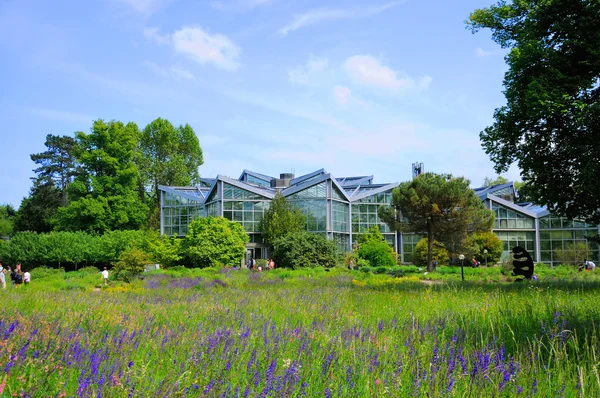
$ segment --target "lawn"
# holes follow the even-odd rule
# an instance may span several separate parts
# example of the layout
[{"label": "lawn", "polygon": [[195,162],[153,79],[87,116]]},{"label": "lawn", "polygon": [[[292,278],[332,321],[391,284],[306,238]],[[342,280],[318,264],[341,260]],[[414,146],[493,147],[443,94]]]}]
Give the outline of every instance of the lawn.
[{"label": "lawn", "polygon": [[147,273],[130,284],[111,281],[109,288],[97,288],[100,274],[86,270],[72,273],[32,272],[33,285],[1,292],[3,306],[0,310],[0,396],[57,396],[150,397],[206,396],[210,397],[305,396],[310,397],[457,396],[600,396],[598,368],[600,313],[597,300],[600,284],[595,275],[571,273],[562,279],[551,275],[534,284],[485,282],[477,274],[493,271],[469,270],[465,284],[455,280],[455,273],[415,274],[399,278],[348,270],[277,270],[254,275],[243,271],[179,270]]}]

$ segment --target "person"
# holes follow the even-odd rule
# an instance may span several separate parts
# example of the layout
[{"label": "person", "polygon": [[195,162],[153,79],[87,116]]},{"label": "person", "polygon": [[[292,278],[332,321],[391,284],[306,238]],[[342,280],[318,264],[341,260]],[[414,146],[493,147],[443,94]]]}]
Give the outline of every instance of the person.
[{"label": "person", "polygon": [[104,267],[104,270],[101,272],[104,283],[104,285],[107,285],[108,281],[109,274],[107,268],[108,267]]},{"label": "person", "polygon": [[584,263],[586,270],[593,271],[594,271],[596,267],[595,263],[586,259],[585,261],[584,259]]},{"label": "person", "polygon": [[14,273],[13,271],[14,276],[13,280],[15,285],[15,288],[20,288],[23,283],[23,273],[21,269],[21,264],[19,263],[17,263],[16,267]]},{"label": "person", "polygon": [[269,269],[273,270],[275,266],[274,260],[272,259],[270,259],[269,264]]},{"label": "person", "polygon": [[0,286],[2,289],[6,289],[5,270],[3,267],[1,260],[0,263]]},{"label": "person", "polygon": [[253,257],[252,260],[252,270],[254,271],[258,270],[256,268],[256,261]]},{"label": "person", "polygon": [[23,275],[23,281],[25,285],[29,284],[31,280],[31,276],[29,272],[27,271],[25,271]]},{"label": "person", "polygon": [[472,264],[473,268],[476,268],[478,265],[478,263],[476,259],[474,258],[472,258]]},{"label": "person", "polygon": [[353,259],[350,259],[348,266],[349,271],[350,270],[353,270],[354,268],[354,263]]},{"label": "person", "polygon": [[248,270],[252,270],[252,260],[250,256],[247,261],[247,264],[246,265]]}]

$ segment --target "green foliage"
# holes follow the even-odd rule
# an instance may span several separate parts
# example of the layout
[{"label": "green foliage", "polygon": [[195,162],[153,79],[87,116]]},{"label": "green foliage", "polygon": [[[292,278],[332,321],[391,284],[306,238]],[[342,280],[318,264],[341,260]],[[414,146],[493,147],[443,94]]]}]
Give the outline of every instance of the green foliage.
[{"label": "green foliage", "polygon": [[[416,244],[413,255],[413,263],[418,266],[427,266],[428,246],[428,238],[423,238]],[[432,258],[438,261],[438,265],[447,265],[449,261],[449,256],[448,251],[443,244],[437,241],[433,241]]]},{"label": "green foliage", "polygon": [[14,228],[14,223],[16,212],[12,206],[13,205],[5,204],[0,206],[0,237],[7,237],[13,234]]},{"label": "green foliage", "polygon": [[357,235],[357,241],[359,245],[373,241],[380,242],[384,241],[384,238],[378,226],[374,225],[366,230],[361,234]]},{"label": "green foliage", "polygon": [[52,229],[52,220],[55,215],[56,211],[63,203],[63,199],[60,189],[57,188],[52,181],[45,183],[40,183],[36,181],[30,191],[29,197],[23,199],[15,219],[15,230],[18,232],[26,231],[37,232],[50,232]]},{"label": "green foliage", "polygon": [[494,178],[486,177],[485,176],[483,186],[486,187],[490,187],[492,186],[505,184],[509,182],[510,181],[506,178],[499,175]]},{"label": "green foliage", "polygon": [[403,183],[393,190],[391,205],[387,207],[382,206],[379,210],[379,217],[389,225],[392,230],[427,234],[430,244],[428,250],[428,270],[432,271],[433,241],[437,240],[445,244],[452,249],[464,240],[468,230],[474,231],[489,230],[493,224],[494,216],[493,212],[485,207],[469,185],[469,181],[462,177],[454,178],[450,175],[443,175],[432,173],[425,173],[412,180]]},{"label": "green foliage", "polygon": [[272,244],[289,233],[297,233],[305,229],[305,218],[299,209],[292,207],[291,203],[283,196],[278,191],[270,204],[269,208],[265,211],[264,216],[259,225],[259,229],[265,242]]},{"label": "green foliage", "polygon": [[246,253],[245,246],[249,239],[248,235],[240,224],[226,219],[222,217],[209,217],[207,218],[199,218],[195,220],[190,224],[188,233],[185,238],[183,250],[188,261],[195,267],[201,267],[240,266]]},{"label": "green foliage", "polygon": [[493,265],[500,260],[503,252],[503,245],[501,240],[492,232],[477,232],[468,236],[467,240],[467,244],[471,250],[469,254],[474,257],[482,264],[485,264],[486,256],[483,250],[487,250],[487,259],[488,265]]},{"label": "green foliage", "polygon": [[58,188],[62,206],[66,206],[68,202],[67,190],[69,185],[78,173],[78,166],[76,161],[77,143],[73,137],[67,136],[58,136],[47,134],[45,144],[47,151],[40,153],[31,155],[31,160],[35,162],[39,167],[33,171],[37,174],[37,178],[34,183],[34,187],[38,185],[49,185]]},{"label": "green foliage", "polygon": [[396,259],[392,248],[385,241],[371,240],[359,245],[358,253],[359,257],[368,261],[371,266],[376,267],[387,267],[396,265]]},{"label": "green foliage", "polygon": [[189,125],[174,127],[168,120],[159,118],[146,126],[142,131],[135,159],[140,175],[140,187],[147,187],[151,202],[155,208],[159,210],[159,185],[165,185],[188,186],[198,182],[199,178],[198,167],[203,164],[203,154],[196,134]]},{"label": "green foliage", "polygon": [[157,233],[149,233],[147,252],[152,261],[159,264],[164,268],[172,267],[178,264],[182,258],[182,244],[183,240],[176,237],[161,236]]},{"label": "green foliage", "polygon": [[139,229],[147,219],[148,208],[140,199],[137,191],[139,178],[138,171],[133,161],[140,134],[137,127],[134,123],[125,124],[114,121],[106,123],[102,119],[94,122],[90,135],[79,131],[76,135],[77,145],[77,158],[82,170],[76,181],[69,185],[68,192],[72,201],[68,206],[57,209],[55,224],[58,230],[75,231],[81,230],[100,233],[111,230]]},{"label": "green foliage", "polygon": [[557,259],[560,264],[565,265],[575,266],[579,266],[583,264],[585,260],[590,258],[590,253],[591,253],[589,244],[585,242],[577,242],[568,244],[562,249],[555,249],[554,252]]},{"label": "green foliage", "polygon": [[501,1],[487,8],[474,11],[467,22],[473,32],[490,28],[493,40],[509,51],[505,57],[508,67],[504,80],[506,105],[496,109],[494,115],[495,123],[480,134],[483,147],[494,163],[497,172],[503,172],[516,162],[520,169],[529,199],[547,206],[552,213],[573,219],[579,218],[600,224],[600,185],[596,182],[600,171],[600,147],[597,140],[600,135],[600,117],[598,77],[600,73],[600,31],[598,23],[600,12],[600,1],[581,1],[554,0],[550,1]]},{"label": "green foliage", "polygon": [[336,265],[337,251],[335,243],[318,234],[313,234],[306,232],[298,232],[294,233],[290,233],[276,240],[274,244],[274,260],[278,267],[297,269],[307,267],[320,267],[331,268]]},{"label": "green foliage", "polygon": [[150,260],[148,256],[143,251],[136,247],[132,246],[121,253],[119,259],[114,268],[115,278],[129,282],[130,282],[133,277],[143,272],[145,265],[149,264]]}]

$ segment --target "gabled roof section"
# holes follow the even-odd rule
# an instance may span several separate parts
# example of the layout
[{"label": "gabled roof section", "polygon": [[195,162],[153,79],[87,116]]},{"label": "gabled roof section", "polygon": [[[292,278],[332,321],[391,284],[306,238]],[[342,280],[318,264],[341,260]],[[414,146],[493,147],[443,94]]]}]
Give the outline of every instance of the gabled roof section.
[{"label": "gabled roof section", "polygon": [[[348,193],[339,182],[335,178],[331,178],[332,184],[332,185],[336,187],[346,200],[350,201],[350,197]],[[330,177],[332,176],[330,175],[329,175]]]},{"label": "gabled roof section", "polygon": [[208,197],[207,191],[203,191],[196,187],[173,187],[158,185],[159,190],[183,197],[184,198],[200,203],[204,203],[206,198]]},{"label": "gabled roof section", "polygon": [[245,182],[230,178],[231,177],[222,176],[218,175],[217,179],[231,185],[247,191],[251,192],[269,199],[273,199],[275,195],[275,190],[259,187],[245,183]]},{"label": "gabled roof section", "polygon": [[[304,182],[297,183],[294,185],[292,184],[288,187],[282,190],[281,193],[284,196],[288,196],[301,191],[315,185],[322,183],[330,178],[330,174],[324,174],[319,177],[319,173],[324,169],[319,170],[319,171],[311,173],[311,175],[307,175],[308,177],[303,179]],[[314,179],[307,180],[313,177],[318,177]],[[301,179],[306,176],[302,176]]]},{"label": "gabled roof section", "polygon": [[482,200],[488,199],[501,205],[509,208],[515,211],[526,215],[530,217],[537,218],[539,217],[537,212],[527,209],[526,207],[520,206],[516,204],[489,193],[488,192]]},{"label": "gabled roof section", "polygon": [[[370,185],[358,186],[355,190],[350,196],[350,201],[354,202],[367,197],[390,190],[397,187],[400,183],[391,183],[387,184],[377,184],[377,186],[372,184]],[[372,189],[365,189],[365,188],[375,187]],[[363,190],[360,189],[363,188]]]},{"label": "gabled roof section", "polygon": [[362,176],[346,177],[336,178],[335,180],[340,183],[340,185],[345,187],[348,186],[354,186],[364,184],[372,184],[372,183],[374,176],[372,175],[370,176]]},{"label": "gabled roof section", "polygon": [[474,192],[479,196],[482,201],[487,194],[492,194],[499,191],[504,189],[509,188],[511,189],[513,193],[515,193],[514,182],[508,182],[510,183],[496,185],[487,187],[482,187],[476,188],[475,187]]},{"label": "gabled roof section", "polygon": [[244,175],[249,175],[264,181],[269,182],[273,179],[275,178],[273,177],[259,173],[258,173],[245,169],[240,176],[238,180],[243,182],[244,178]]},{"label": "gabled roof section", "polygon": [[311,173],[301,176],[295,178],[290,181],[290,186],[301,183],[302,182],[308,179],[316,176],[320,174],[327,174],[325,170],[324,169],[320,169]]}]

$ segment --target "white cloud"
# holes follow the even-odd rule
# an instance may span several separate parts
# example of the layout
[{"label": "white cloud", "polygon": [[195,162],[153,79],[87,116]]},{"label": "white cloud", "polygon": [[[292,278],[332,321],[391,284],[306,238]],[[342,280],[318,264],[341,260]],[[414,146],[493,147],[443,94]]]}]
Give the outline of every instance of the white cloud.
[{"label": "white cloud", "polygon": [[275,0],[231,0],[227,1],[214,1],[210,3],[213,8],[224,11],[247,11],[263,6],[265,6],[273,2]]},{"label": "white cloud", "polygon": [[196,80],[195,76],[190,72],[180,67],[176,66],[166,67],[162,67],[153,62],[149,61],[144,61],[143,65],[153,72],[166,78],[170,78],[192,80]]},{"label": "white cloud", "polygon": [[199,26],[186,26],[169,35],[160,35],[157,28],[148,28],[144,29],[144,36],[148,39],[158,44],[169,44],[175,51],[184,55],[193,61],[203,65],[210,63],[219,68],[232,71],[239,68],[239,56],[241,51],[239,47],[225,35],[219,34],[211,34],[206,30]]},{"label": "white cloud", "polygon": [[332,91],[333,96],[335,103],[339,106],[344,107],[355,104],[359,105],[363,107],[367,107],[366,106],[365,102],[359,99],[353,95],[350,89],[344,86],[335,86]]},{"label": "white cloud", "polygon": [[417,82],[408,76],[398,76],[397,72],[386,66],[380,64],[379,60],[369,55],[356,55],[347,59],[344,65],[346,71],[352,79],[366,85],[396,91],[407,89],[418,88],[425,89],[429,87],[433,79],[429,76],[420,77]]},{"label": "white cloud", "polygon": [[324,8],[314,9],[302,14],[294,15],[293,20],[278,31],[283,37],[292,32],[304,27],[326,21],[354,19],[358,19],[372,16],[393,8],[405,1],[393,1],[374,7],[358,7],[341,9]]},{"label": "white cloud", "polygon": [[492,55],[492,52],[490,52],[486,51],[481,48],[477,48],[475,51],[476,56],[479,57],[486,57]]},{"label": "white cloud", "polygon": [[301,65],[294,68],[288,71],[288,76],[289,80],[292,84],[307,85],[310,83],[310,78],[312,74],[323,71],[328,67],[328,62],[327,58],[323,58],[315,57],[311,55],[309,59],[305,65]]}]

